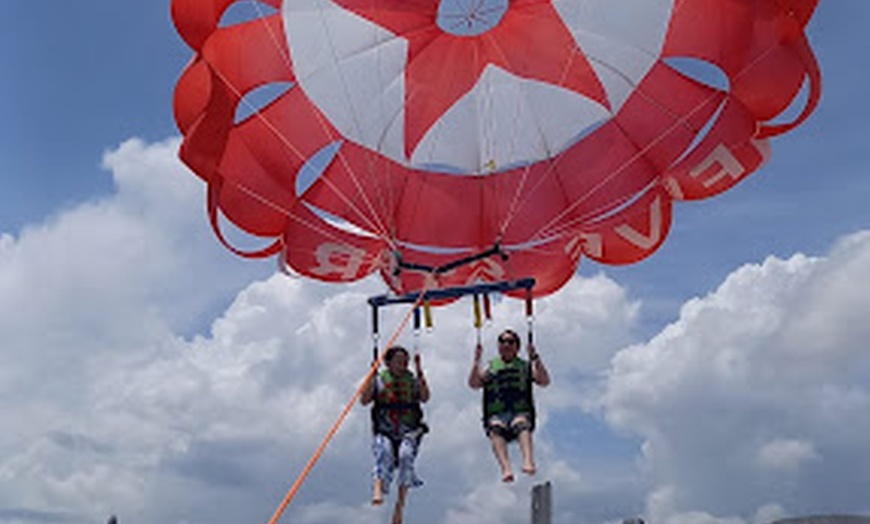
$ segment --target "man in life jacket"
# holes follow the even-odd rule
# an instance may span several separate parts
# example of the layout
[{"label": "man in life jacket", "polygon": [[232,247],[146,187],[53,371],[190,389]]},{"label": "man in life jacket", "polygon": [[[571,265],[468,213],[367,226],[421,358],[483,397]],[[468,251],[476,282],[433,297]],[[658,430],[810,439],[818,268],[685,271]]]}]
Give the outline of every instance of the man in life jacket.
[{"label": "man in life jacket", "polygon": [[423,420],[421,404],[429,400],[430,394],[423,372],[419,353],[414,357],[416,376],[408,370],[409,358],[408,350],[400,346],[393,346],[388,349],[384,356],[385,368],[365,385],[360,401],[364,406],[374,402],[372,409],[373,436],[372,449],[374,457],[372,505],[381,505],[393,478],[397,473],[398,492],[391,524],[401,524],[408,488],[422,486],[422,482],[416,475],[414,465],[422,437],[428,430]]},{"label": "man in life jacket", "polygon": [[507,444],[514,440],[518,440],[522,456],[522,472],[531,475],[535,474],[536,468],[533,452],[532,435],[535,424],[535,411],[532,392],[533,385],[546,386],[550,383],[550,377],[533,344],[527,345],[529,361],[519,358],[520,338],[513,330],[506,330],[498,336],[498,357],[491,360],[486,368],[481,367],[482,347],[479,343],[475,348],[474,359],[468,382],[472,389],[483,389],[483,424],[502,474],[503,482],[512,482],[514,478],[509,458]]}]

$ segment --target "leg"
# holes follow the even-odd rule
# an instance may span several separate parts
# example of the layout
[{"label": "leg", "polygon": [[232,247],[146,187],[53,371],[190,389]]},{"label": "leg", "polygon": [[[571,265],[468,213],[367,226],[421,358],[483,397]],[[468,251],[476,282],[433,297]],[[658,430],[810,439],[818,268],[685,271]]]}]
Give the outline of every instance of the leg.
[{"label": "leg", "polygon": [[403,518],[403,512],[409,487],[418,487],[424,483],[417,477],[414,467],[415,461],[419,448],[420,440],[419,436],[406,436],[400,443],[398,451],[398,475],[397,480],[398,490],[392,518],[392,524],[402,524]]},{"label": "leg", "polygon": [[384,496],[388,489],[395,467],[391,440],[383,435],[375,435],[372,445],[372,449],[374,458],[373,479],[372,504],[379,505],[383,503]]},{"label": "leg", "polygon": [[401,442],[398,449],[398,463],[397,468],[398,472],[397,481],[397,485],[405,487],[418,487],[424,483],[417,476],[415,470],[415,461],[418,453],[420,441],[419,437],[411,436],[406,436]]},{"label": "leg", "polygon": [[374,478],[373,483],[372,505],[378,506],[382,504],[384,499],[384,481],[379,478]]},{"label": "leg", "polygon": [[523,463],[522,472],[531,475],[536,474],[536,468],[534,458],[531,426],[526,415],[518,415],[511,421],[511,428],[516,432],[521,452]]},{"label": "leg", "polygon": [[406,486],[399,486],[398,491],[397,497],[394,508],[391,524],[402,524],[403,520],[403,511],[407,495],[408,487]]},{"label": "leg", "polygon": [[490,432],[490,439],[493,451],[500,468],[503,482],[512,482],[514,478],[510,464],[507,446],[507,442],[503,436],[494,431]]},{"label": "leg", "polygon": [[519,445],[523,458],[522,472],[529,475],[534,475],[536,472],[536,468],[533,454],[532,433],[528,430],[523,430],[518,436]]}]

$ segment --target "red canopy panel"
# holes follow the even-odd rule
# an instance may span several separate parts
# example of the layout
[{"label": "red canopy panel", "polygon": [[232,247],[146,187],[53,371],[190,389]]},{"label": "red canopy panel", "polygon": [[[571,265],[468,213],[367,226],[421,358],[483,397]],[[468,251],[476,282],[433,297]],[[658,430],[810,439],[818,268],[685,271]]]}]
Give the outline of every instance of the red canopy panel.
[{"label": "red canopy panel", "polygon": [[[536,297],[555,292],[569,279],[584,256],[605,264],[630,264],[651,255],[663,243],[671,226],[673,201],[706,199],[729,189],[762,166],[771,153],[767,138],[789,131],[808,118],[820,100],[820,72],[804,32],[818,0],[694,0],[649,2],[628,13],[623,0],[528,0],[506,3],[501,12],[445,14],[447,0],[262,0],[263,16],[235,24],[223,21],[235,0],[172,0],[174,24],[195,54],[175,87],[175,119],[184,137],[180,157],[208,186],[207,214],[220,240],[239,255],[255,257],[279,255],[296,273],[326,281],[354,281],[377,271],[397,293],[534,276]],[[221,230],[225,221],[262,240],[262,247],[248,251],[235,246]],[[495,248],[500,253],[453,268],[452,263]],[[256,105],[257,91],[279,85],[274,97]],[[711,70],[719,80],[704,77]]]}]

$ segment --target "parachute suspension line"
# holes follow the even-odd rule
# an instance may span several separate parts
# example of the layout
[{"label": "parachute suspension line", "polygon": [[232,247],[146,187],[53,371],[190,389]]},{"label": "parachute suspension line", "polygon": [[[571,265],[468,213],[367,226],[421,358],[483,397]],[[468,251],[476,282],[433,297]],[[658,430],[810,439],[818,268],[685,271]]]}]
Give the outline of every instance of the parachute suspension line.
[{"label": "parachute suspension line", "polygon": [[[502,222],[499,227],[499,237],[502,237],[516,217],[518,209],[523,201],[523,195],[532,193],[545,181],[547,176],[553,171],[558,156],[553,155],[551,148],[548,146],[546,137],[537,119],[535,119],[535,128],[546,150],[546,157],[551,163],[551,168],[542,176],[537,178],[537,180],[527,188],[529,184],[529,178],[531,170],[531,164],[523,167],[523,172],[519,182],[511,198],[511,202]],[[518,115],[514,114],[515,122],[519,119]],[[514,130],[520,126],[514,125]]]},{"label": "parachute suspension line", "polygon": [[[341,68],[337,68],[339,73],[338,75],[342,94],[350,111],[351,121],[359,136],[364,136],[363,128],[353,102],[350,88]],[[378,217],[373,205],[363,191],[356,172],[349,163],[339,148],[338,158],[347,171],[354,185],[361,196],[364,204],[371,216]],[[340,58],[336,52],[337,48],[334,36],[329,26],[324,20],[324,6],[319,3],[318,10],[320,15],[318,19],[326,36],[326,42],[334,64],[339,64]],[[388,237],[388,229],[384,224],[380,223],[372,229],[379,232],[380,237]],[[368,222],[366,215],[356,209],[359,216]],[[346,201],[350,205],[350,198]],[[375,225],[370,223],[370,227]]]},{"label": "parachute suspension line", "polygon": [[[527,165],[523,167],[523,172],[519,182],[511,198],[510,204],[503,220],[499,227],[498,237],[502,238],[517,214],[517,211],[523,201],[523,195],[531,193],[543,182],[544,177],[540,177],[536,183],[530,188],[526,189],[529,179],[531,169],[531,165]],[[534,119],[535,129],[546,151],[546,158],[553,158],[553,153],[547,142],[542,126],[538,123],[538,119]],[[508,141],[510,144],[510,149],[506,154],[506,158],[512,158],[513,154],[516,149],[519,141],[515,135]],[[512,112],[512,117],[514,124],[510,128],[518,131],[520,127],[518,124],[520,118],[518,112]],[[491,39],[491,44],[501,52],[501,56],[505,61],[509,58],[502,52],[500,47],[495,39]],[[570,61],[564,68],[563,80],[570,67]],[[519,88],[522,92],[527,90],[526,84],[520,83]]]},{"label": "parachute suspension line", "polygon": [[[285,207],[269,199],[260,193],[242,184],[235,183],[234,186],[241,192],[260,202],[270,208],[284,215],[295,222],[311,230],[319,233],[339,244],[343,246],[353,247],[342,239],[319,225],[303,218],[294,213]],[[231,251],[242,254],[239,250],[230,245],[227,241],[222,241]],[[223,237],[222,233],[218,232],[219,238]],[[286,250],[286,246],[284,246],[280,251]]]},{"label": "parachute suspension line", "polygon": [[[344,193],[326,178],[322,179],[333,192],[340,197],[344,204],[358,217],[380,238],[391,247],[395,246],[395,242],[384,224],[372,222],[371,217],[379,217],[365,192],[361,188],[357,174],[348,161],[341,148],[339,148],[336,157],[343,165],[362,198],[363,204],[370,214],[367,214]],[[294,146],[290,140],[264,115],[262,110],[246,100],[241,92],[218,68],[210,67],[210,71],[214,72],[221,80],[239,99],[250,110],[251,116],[259,119],[274,136],[301,162],[309,159]],[[283,52],[278,35],[263,21],[264,26],[270,37],[272,44],[277,48],[289,71],[293,71],[292,62],[288,54]],[[321,112],[315,111],[315,116],[321,129],[325,134],[329,135],[330,127]],[[248,0],[255,5],[261,20],[265,20],[264,13],[256,0]],[[282,209],[278,206],[271,205],[289,217],[293,215],[289,210]],[[246,193],[253,195],[257,193],[248,188],[244,188]],[[264,202],[268,200],[263,195],[257,195],[258,199]],[[330,49],[335,49],[331,38],[329,38]],[[239,189],[244,189],[241,185],[236,184]],[[342,82],[347,95],[346,85]],[[340,244],[345,245],[345,241]]]},{"label": "parachute suspension line", "polygon": [[524,166],[522,175],[511,199],[511,202],[502,222],[499,227],[499,237],[502,237],[516,217],[519,208],[523,201],[523,195],[532,193],[543,184],[546,179],[554,170],[559,157],[553,155],[545,140],[545,136],[540,125],[536,121],[536,128],[543,144],[545,145],[547,152],[546,158],[550,161],[550,168],[532,184],[528,184],[532,165],[528,165]]},{"label": "parachute suspension line", "polygon": [[[592,188],[588,193],[573,203],[571,207],[565,210],[537,231],[530,237],[530,241],[543,239],[557,235],[553,234],[546,235],[541,233],[563,218],[580,203],[593,194],[613,177],[609,176],[597,186]],[[555,171],[561,158],[561,154],[553,155],[547,146],[548,153],[547,157],[550,161],[550,167],[542,176],[538,177],[536,182],[528,191],[533,192]],[[517,190],[509,212],[505,215],[505,220],[500,230],[503,235],[515,215],[514,210],[517,205],[529,171],[527,166],[522,182]],[[574,222],[581,223],[590,218],[612,209],[616,201],[614,201],[599,207],[574,220]],[[637,86],[617,69],[609,68],[606,62],[587,55],[589,59],[608,69],[636,88]],[[546,147],[545,136],[539,124],[537,128],[542,141]],[[563,226],[564,231],[571,229],[570,223]],[[570,61],[565,66],[566,74],[570,66]],[[627,165],[634,163],[635,157],[630,160]],[[572,58],[579,52],[575,51],[571,54]],[[568,231],[562,235],[568,236],[572,233]],[[620,172],[625,166],[618,168]],[[643,155],[644,150],[638,156]],[[613,176],[619,173],[615,172]]]},{"label": "parachute suspension line", "polygon": [[[483,126],[481,132],[481,145],[489,148],[480,153],[492,152],[489,158],[480,158],[484,161],[480,169],[487,174],[496,172],[505,167],[497,162],[495,158],[499,154],[510,163],[514,156],[520,141],[517,135],[520,128],[518,124],[519,120],[518,106],[513,106],[510,114],[513,124],[509,129],[513,132],[507,137],[496,137],[495,129],[499,126]],[[495,95],[494,83],[488,82],[486,93],[480,92],[478,103],[481,107],[488,102],[481,114],[494,113],[492,106]],[[510,58],[503,52],[498,40],[489,33],[482,35],[486,40],[487,44],[498,51],[501,59],[508,63]],[[497,150],[497,144],[508,145],[507,149]],[[518,85],[520,91],[526,90],[524,85],[521,81]]]},{"label": "parachute suspension line", "polygon": [[[274,47],[284,59],[286,63],[290,64],[290,56],[286,53],[283,52],[283,46],[279,45],[280,38],[266,23],[265,25],[271,41]],[[259,20],[265,20],[266,14],[262,7],[260,2],[256,0],[248,0],[248,3],[252,5],[257,14]]]},{"label": "parachute suspension line", "polygon": [[[380,171],[386,181],[386,190],[382,189],[379,184],[377,195],[381,209],[390,210],[396,209],[399,199],[399,195],[394,193],[393,184],[389,182],[393,165],[387,158],[385,142],[389,133],[390,126],[385,123],[405,113],[400,112],[391,118],[385,106],[385,96],[377,96],[378,111],[381,121],[384,122],[383,129],[377,142],[377,151],[380,155],[367,155],[369,171],[371,171],[370,175],[377,175]],[[378,38],[383,34],[378,32],[374,26],[369,26],[369,30],[374,33],[375,47],[376,71],[379,85],[385,85],[382,73],[388,69],[384,63],[384,46],[387,42],[386,37],[383,41]],[[390,245],[396,245],[398,226],[395,213],[385,213],[386,226],[393,241]],[[380,181],[378,176],[370,176],[371,180]]]},{"label": "parachute suspension line", "polygon": [[220,226],[219,207],[219,195],[224,182],[222,177],[219,176],[215,177],[210,177],[207,181],[207,197],[206,201],[207,215],[212,229],[220,243],[232,252],[240,256],[254,258],[271,256],[281,251],[282,247],[282,242],[278,239],[274,241],[269,245],[264,248],[252,250],[244,250],[233,245],[227,238]]},{"label": "parachute suspension line", "polygon": [[[411,320],[414,311],[423,301],[429,288],[424,288],[418,295],[411,309],[409,309],[381,352],[377,356],[363,379],[309,460],[294,482],[268,522],[268,524],[276,524],[325,450],[352,409],[362,395],[365,386],[376,374],[382,363],[388,348],[394,345],[399,336]],[[374,320],[375,325],[378,320]]]},{"label": "parachute suspension line", "polygon": [[[720,93],[716,92],[705,98],[683,116],[676,118],[674,123],[665,129],[646,145],[612,171],[584,194],[580,196],[548,222],[540,227],[529,239],[534,240],[541,240],[546,238],[570,236],[575,228],[591,217],[595,216],[595,212],[607,212],[609,206],[605,206],[576,218],[567,221],[563,220],[580,205],[633,164],[643,157],[646,153],[679,128],[686,126],[686,122]],[[558,165],[558,158],[553,164],[553,168],[546,173],[549,174]],[[615,200],[611,203],[625,204],[632,199],[622,202]]]},{"label": "parachute suspension line", "polygon": [[[279,239],[263,250],[247,252],[233,246],[220,229],[218,214],[218,195],[224,179],[208,181],[208,213],[212,228],[221,243],[232,252],[245,257],[251,257],[270,256],[286,250],[286,245]],[[270,208],[286,216],[290,219],[333,240],[338,244],[345,245],[342,239],[338,238],[329,231],[323,230],[320,226],[300,217],[284,207],[242,184],[234,183],[234,187],[240,191]]]},{"label": "parachute suspension line", "polygon": [[[251,110],[251,117],[259,119],[272,134],[294,155],[300,160],[307,159],[274,124],[257,108],[245,100],[240,90],[217,68],[211,66],[210,70]],[[344,241],[308,220],[303,219],[285,207],[273,201],[261,193],[242,184],[233,182],[233,185],[242,192],[302,225],[327,236],[342,245],[349,245]],[[366,215],[357,209],[353,202],[329,181],[325,180],[330,188],[359,216],[366,219]],[[378,235],[391,247],[396,245],[388,235],[382,233]],[[326,131],[328,127],[318,112],[317,119],[322,128]],[[228,241],[223,242],[230,250],[240,254],[245,254],[231,246]],[[353,172],[350,166],[344,160],[349,173]],[[377,230],[374,225],[367,221],[370,227]],[[343,159],[340,148],[338,156]],[[223,239],[223,235],[219,233],[219,237]],[[210,186],[214,183],[209,181]]]},{"label": "parachute suspension line", "polygon": [[[676,118],[675,124],[661,133],[656,139],[630,159],[623,165],[618,167],[598,184],[576,200],[568,207],[532,235],[530,241],[546,239],[552,237],[570,236],[573,228],[591,218],[607,212],[617,206],[626,204],[630,199],[622,202],[615,200],[599,207],[556,227],[571,212],[621,172],[643,156],[646,152],[672,132],[679,126],[685,123],[689,117],[702,108],[716,95],[714,94],[704,100],[689,113],[681,118]],[[528,172],[527,167],[522,183],[517,187],[517,192],[500,230],[502,233],[506,230],[515,215],[513,211],[518,203],[518,197],[522,192]],[[551,166],[528,191],[532,192],[543,183],[546,179],[558,166],[560,155],[550,155],[551,161]],[[668,109],[650,98],[650,101],[666,111]],[[611,70],[616,74],[620,74],[624,80],[630,83],[629,79],[621,75],[618,70]],[[595,60],[600,65],[607,66],[606,62]],[[551,232],[546,231],[553,227]],[[589,58],[594,60],[594,56]]]},{"label": "parachute suspension line", "polygon": [[[813,54],[801,53],[799,59],[806,68],[805,75],[805,81],[809,81],[807,98],[807,102],[802,111],[790,122],[777,125],[764,123],[759,124],[757,137],[763,139],[786,132],[806,120],[818,104],[821,89],[818,65]],[[735,80],[742,77],[756,67],[760,62],[774,51],[774,44],[761,53],[734,76]],[[792,10],[791,17],[795,16]]]},{"label": "parachute suspension line", "polygon": [[[485,124],[479,126],[479,164],[478,168],[480,176],[498,171],[499,167],[495,159],[497,154],[494,130]],[[491,82],[487,82],[485,91],[477,91],[477,95],[475,101],[479,115],[483,115],[490,114],[491,101],[493,100],[493,86]],[[496,40],[487,33],[482,37],[491,45],[497,46]],[[476,70],[480,71],[479,54],[475,53],[474,58],[475,62],[474,66]]]},{"label": "parachute suspension line", "polygon": [[[588,198],[635,162],[665,138],[681,127],[690,129],[687,123],[693,116],[722,92],[716,91],[703,99],[688,112],[680,117],[674,115],[675,119],[674,123],[665,129],[653,140],[624,163],[616,168],[594,187],[575,201],[531,236],[531,240],[553,237],[557,238],[572,235],[572,230],[597,213],[605,213],[612,209],[614,204],[618,207],[631,201],[631,198],[621,202],[615,200],[604,206],[568,221],[564,221],[557,227],[561,220]],[[736,80],[751,72],[758,64],[774,50],[774,43],[768,48],[760,53],[748,64],[739,71],[730,79],[732,83]],[[643,91],[638,91],[639,96],[643,96],[649,102],[665,112],[672,113],[668,108],[653,97],[646,96]],[[786,125],[793,126],[800,123],[812,112],[813,104],[808,104],[794,122]],[[809,66],[810,72],[808,76],[811,83],[811,90],[818,89],[818,83],[812,73],[813,68]],[[762,126],[761,137],[772,134],[769,126]],[[596,62],[600,64],[605,64],[601,61]]]},{"label": "parachute suspension line", "polygon": [[[358,174],[348,161],[340,147],[336,158],[342,163],[362,200],[364,206],[369,215],[365,214],[354,205],[347,196],[343,194],[330,184],[330,186],[336,193],[341,195],[346,202],[362,220],[369,224],[370,229],[376,233],[383,240],[390,245],[394,244],[393,235],[390,228],[381,221],[381,215],[376,209],[368,194],[364,191]],[[347,78],[342,73],[342,69],[338,67],[341,89],[342,93],[350,110],[351,117],[354,127],[362,138],[365,134],[354,104]],[[327,43],[334,63],[339,64],[339,57],[336,52],[337,48],[333,34],[324,20],[323,14],[324,8],[320,3],[318,9],[321,15],[320,19],[327,37]],[[374,161],[369,160],[369,170],[373,173],[378,171]],[[376,42],[376,46],[379,52],[382,42]],[[377,224],[371,223],[370,216],[376,220]]]},{"label": "parachute suspension line", "polygon": [[529,176],[531,169],[531,165],[523,166],[523,172],[519,182],[512,196],[508,210],[502,223],[499,227],[498,234],[499,238],[503,237],[508,228],[515,217],[523,199],[522,195],[531,192],[541,184],[541,179],[528,190],[526,187],[529,181]]}]

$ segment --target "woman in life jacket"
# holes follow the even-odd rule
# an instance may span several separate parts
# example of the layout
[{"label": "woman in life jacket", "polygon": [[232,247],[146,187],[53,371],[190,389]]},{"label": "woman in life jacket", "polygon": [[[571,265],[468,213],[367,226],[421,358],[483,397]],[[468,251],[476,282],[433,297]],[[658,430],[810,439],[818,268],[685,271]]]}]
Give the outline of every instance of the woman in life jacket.
[{"label": "woman in life jacket", "polygon": [[408,350],[400,346],[394,346],[387,349],[384,359],[386,367],[366,384],[360,400],[363,405],[374,403],[371,411],[373,431],[372,449],[374,458],[372,504],[381,505],[395,474],[397,479],[398,492],[392,519],[392,524],[401,524],[408,488],[422,486],[422,482],[416,475],[414,466],[422,436],[429,430],[423,421],[421,404],[429,400],[430,394],[423,372],[419,353],[414,356],[415,374],[408,370],[409,358]]},{"label": "woman in life jacket", "polygon": [[483,423],[485,431],[490,440],[495,457],[500,467],[503,482],[512,482],[514,478],[508,454],[508,442],[518,440],[522,456],[522,472],[531,475],[535,474],[536,468],[533,452],[532,435],[535,424],[535,411],[533,397],[533,385],[546,386],[550,383],[550,377],[533,344],[527,346],[529,361],[519,358],[520,338],[513,330],[505,330],[498,336],[498,348],[499,356],[491,360],[485,368],[481,366],[482,347],[479,343],[475,348],[473,365],[469,377],[468,384],[473,389],[483,389]]}]

